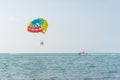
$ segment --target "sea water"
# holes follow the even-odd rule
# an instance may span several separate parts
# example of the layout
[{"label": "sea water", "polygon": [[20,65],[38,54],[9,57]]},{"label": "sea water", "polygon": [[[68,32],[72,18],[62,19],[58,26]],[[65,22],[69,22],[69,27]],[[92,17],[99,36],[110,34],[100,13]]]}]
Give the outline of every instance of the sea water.
[{"label": "sea water", "polygon": [[107,54],[107,53],[100,55],[102,54],[93,54],[83,55],[79,55],[76,53],[72,54],[66,53],[68,54],[63,53],[49,54],[44,53],[46,54],[0,54],[0,80],[120,80],[120,54]]}]

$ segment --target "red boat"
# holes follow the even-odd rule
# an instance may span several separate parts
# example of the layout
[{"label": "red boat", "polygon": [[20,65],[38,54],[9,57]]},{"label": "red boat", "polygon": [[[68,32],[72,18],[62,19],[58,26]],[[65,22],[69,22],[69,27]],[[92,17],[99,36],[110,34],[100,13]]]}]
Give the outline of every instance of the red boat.
[{"label": "red boat", "polygon": [[83,51],[84,52],[77,53],[80,55],[86,55],[87,53]]}]

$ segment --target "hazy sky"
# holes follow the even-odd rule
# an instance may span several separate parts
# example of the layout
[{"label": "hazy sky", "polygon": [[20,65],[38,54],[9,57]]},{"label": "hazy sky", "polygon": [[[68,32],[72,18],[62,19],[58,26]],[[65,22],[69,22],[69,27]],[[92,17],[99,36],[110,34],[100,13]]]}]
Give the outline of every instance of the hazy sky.
[{"label": "hazy sky", "polygon": [[[76,53],[81,51],[92,52],[120,52],[120,0],[0,0],[0,52],[22,53],[31,52],[43,53],[44,52],[74,52]],[[49,27],[45,35],[39,34],[35,34],[27,32],[26,28],[27,24],[29,21],[39,17],[44,18],[48,21]],[[40,44],[40,40],[44,40],[45,45],[41,46]]]}]

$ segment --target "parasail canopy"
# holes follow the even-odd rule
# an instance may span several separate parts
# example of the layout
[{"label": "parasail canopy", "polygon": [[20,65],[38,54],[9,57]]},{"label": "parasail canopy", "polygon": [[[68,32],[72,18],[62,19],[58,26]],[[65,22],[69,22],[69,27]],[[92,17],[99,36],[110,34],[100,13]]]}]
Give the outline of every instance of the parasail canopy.
[{"label": "parasail canopy", "polygon": [[42,18],[39,18],[35,19],[31,21],[30,20],[27,26],[27,30],[28,32],[37,33],[41,32],[41,33],[45,34],[47,30],[48,26],[48,24],[46,20]]}]

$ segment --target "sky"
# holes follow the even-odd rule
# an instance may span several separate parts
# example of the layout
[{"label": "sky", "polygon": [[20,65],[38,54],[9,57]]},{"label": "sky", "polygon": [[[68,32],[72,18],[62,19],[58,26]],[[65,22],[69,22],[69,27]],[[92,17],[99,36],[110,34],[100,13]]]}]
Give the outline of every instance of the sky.
[{"label": "sky", "polygon": [[[0,53],[77,53],[81,51],[85,51],[89,53],[120,53],[120,4],[120,0],[0,0]],[[36,19],[37,18],[43,18],[47,20],[49,25],[47,31],[44,35],[40,33],[36,34],[28,32],[26,28],[27,24],[30,20]],[[41,39],[42,40],[44,41],[44,46],[40,45],[40,44]]]}]

